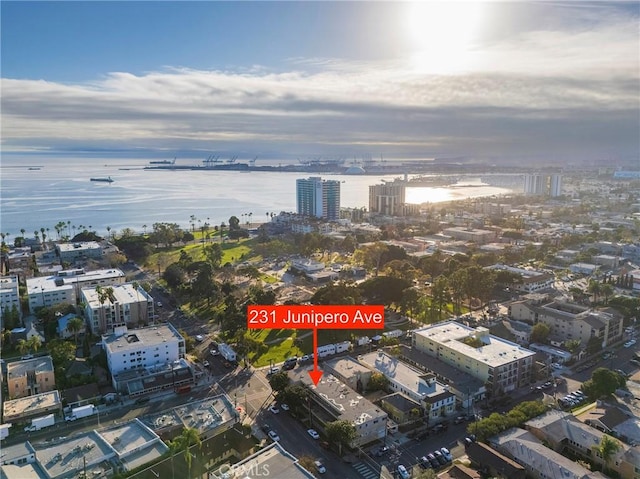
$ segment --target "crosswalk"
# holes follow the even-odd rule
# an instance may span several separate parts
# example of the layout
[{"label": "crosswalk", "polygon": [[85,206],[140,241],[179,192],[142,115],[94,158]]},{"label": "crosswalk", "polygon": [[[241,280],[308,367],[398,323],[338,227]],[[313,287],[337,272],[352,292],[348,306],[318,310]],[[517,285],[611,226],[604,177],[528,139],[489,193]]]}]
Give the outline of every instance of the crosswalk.
[{"label": "crosswalk", "polygon": [[362,462],[358,462],[353,464],[352,466],[360,475],[366,479],[379,479],[380,475],[376,473],[368,466]]}]

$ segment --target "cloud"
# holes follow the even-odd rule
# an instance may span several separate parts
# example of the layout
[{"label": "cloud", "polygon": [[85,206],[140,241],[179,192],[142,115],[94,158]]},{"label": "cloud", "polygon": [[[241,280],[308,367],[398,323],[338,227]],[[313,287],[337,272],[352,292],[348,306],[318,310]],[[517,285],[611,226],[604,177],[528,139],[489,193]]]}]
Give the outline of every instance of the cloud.
[{"label": "cloud", "polygon": [[66,84],[37,80],[2,79],[2,143],[4,151],[72,151],[98,149],[164,151],[243,151],[251,154],[270,153],[281,158],[313,153],[343,154],[364,153],[425,157],[441,154],[494,157],[547,156],[560,151],[563,157],[577,159],[612,152],[622,158],[638,156],[638,91],[639,51],[636,20],[615,14],[606,22],[583,21],[579,28],[531,30],[476,46],[468,71],[454,75],[424,75],[400,59],[371,62],[352,62],[329,58],[291,58],[289,71],[274,71],[260,64],[236,71],[207,71],[172,67],[139,75],[116,71],[90,83]]}]

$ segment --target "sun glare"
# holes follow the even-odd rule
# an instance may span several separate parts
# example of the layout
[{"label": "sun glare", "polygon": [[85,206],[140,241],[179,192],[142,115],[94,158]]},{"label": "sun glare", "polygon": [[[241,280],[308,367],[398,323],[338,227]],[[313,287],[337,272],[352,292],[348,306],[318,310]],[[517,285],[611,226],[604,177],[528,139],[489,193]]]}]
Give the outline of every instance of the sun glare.
[{"label": "sun glare", "polygon": [[406,26],[410,44],[410,59],[411,67],[416,71],[422,73],[438,73],[445,74],[465,70],[472,66],[472,49],[482,18],[482,3],[474,1],[467,2],[445,1],[441,2],[431,1],[408,3]]}]

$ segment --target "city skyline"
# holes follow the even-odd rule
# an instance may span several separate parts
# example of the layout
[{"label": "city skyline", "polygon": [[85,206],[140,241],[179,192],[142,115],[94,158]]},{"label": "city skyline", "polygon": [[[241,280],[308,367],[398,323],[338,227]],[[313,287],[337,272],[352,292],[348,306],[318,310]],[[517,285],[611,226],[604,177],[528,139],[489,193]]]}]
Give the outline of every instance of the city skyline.
[{"label": "city skyline", "polygon": [[640,8],[637,3],[557,2],[412,2],[2,2],[2,147],[5,158],[27,155],[92,157],[205,158],[215,152],[248,158],[281,159],[314,156],[409,158],[451,158],[530,165],[590,162],[631,163],[640,156],[638,91],[640,47],[637,29]]}]

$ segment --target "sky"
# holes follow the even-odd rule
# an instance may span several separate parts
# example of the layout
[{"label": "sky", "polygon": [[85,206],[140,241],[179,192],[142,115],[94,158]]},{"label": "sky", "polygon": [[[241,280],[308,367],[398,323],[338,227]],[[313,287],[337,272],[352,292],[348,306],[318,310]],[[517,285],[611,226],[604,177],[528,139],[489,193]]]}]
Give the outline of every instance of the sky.
[{"label": "sky", "polygon": [[314,2],[306,1],[286,2],[52,2],[1,1],[1,145],[3,156],[92,157],[206,158],[211,154],[242,159],[337,158],[455,158],[526,165],[596,162],[640,164],[640,2],[553,1],[543,2]]}]

